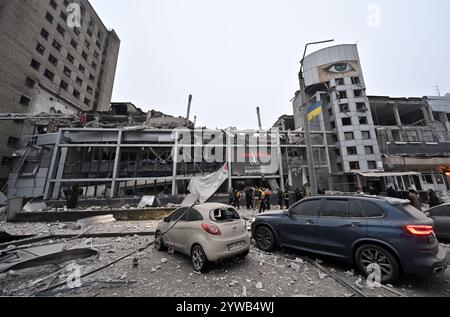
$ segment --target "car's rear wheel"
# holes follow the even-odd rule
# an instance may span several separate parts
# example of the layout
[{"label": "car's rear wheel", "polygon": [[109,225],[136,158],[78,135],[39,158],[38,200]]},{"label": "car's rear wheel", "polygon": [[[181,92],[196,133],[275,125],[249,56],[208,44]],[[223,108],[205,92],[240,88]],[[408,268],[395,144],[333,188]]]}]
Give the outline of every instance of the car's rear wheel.
[{"label": "car's rear wheel", "polygon": [[155,234],[155,241],[154,245],[156,250],[159,251],[164,251],[166,249],[162,240],[162,233],[159,231],[158,230]]},{"label": "car's rear wheel", "polygon": [[[391,252],[390,252],[384,248],[377,245],[364,245],[359,247],[355,255],[355,260],[359,270],[367,276],[372,275],[377,281],[376,271],[381,272],[381,276],[378,280],[382,283],[393,283],[399,278],[400,272],[400,267],[398,262]],[[380,269],[378,271],[377,267]]]},{"label": "car's rear wheel", "polygon": [[269,228],[265,226],[258,227],[255,233],[255,240],[257,244],[257,245],[262,251],[269,252],[275,249],[276,244],[275,242],[275,238],[272,232]]},{"label": "car's rear wheel", "polygon": [[196,272],[201,272],[201,273],[205,272],[207,268],[208,262],[207,258],[203,249],[200,245],[195,245],[192,249],[191,255],[191,259],[193,267]]}]

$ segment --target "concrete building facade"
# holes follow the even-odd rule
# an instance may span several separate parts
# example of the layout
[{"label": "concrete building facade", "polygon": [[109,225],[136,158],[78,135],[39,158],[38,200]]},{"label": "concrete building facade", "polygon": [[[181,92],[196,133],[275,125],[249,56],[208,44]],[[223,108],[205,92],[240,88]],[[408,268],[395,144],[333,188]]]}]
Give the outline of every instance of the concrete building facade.
[{"label": "concrete building facade", "polygon": [[[7,179],[11,170],[12,154],[24,144],[21,140],[25,140],[36,133],[32,120],[5,120],[5,114],[20,114],[59,113],[76,116],[79,112],[102,111],[109,111],[119,51],[120,41],[114,30],[108,30],[87,0],[72,1],[64,0],[1,0],[0,5],[0,77],[0,113],[4,115],[0,123],[0,179]],[[67,8],[73,3],[79,9],[81,25],[74,27],[67,23],[75,13]]]},{"label": "concrete building facade", "polygon": [[[322,114],[310,123],[311,130],[332,132],[328,142],[336,147],[335,151],[329,153],[331,164],[332,183],[341,190],[351,190],[357,187],[357,181],[354,177],[360,172],[380,172],[384,170],[369,102],[366,93],[365,83],[361,65],[356,45],[340,45],[321,50],[307,56],[304,61],[304,74],[307,100],[301,100],[301,95],[298,91],[293,99],[294,119],[296,129],[304,130],[304,118],[307,105],[320,100],[324,101]],[[339,188],[346,184],[351,184],[349,188]],[[325,183],[319,186],[325,187]]]},{"label": "concrete building facade", "polygon": [[[332,189],[344,191],[353,191],[360,187],[367,190],[371,185],[376,191],[385,192],[390,185],[400,191],[406,191],[411,188],[424,192],[430,189],[446,192],[450,187],[450,120],[450,97],[395,98],[380,96],[367,96],[363,73],[356,45],[339,45],[318,51],[306,57],[304,61],[304,72],[307,100],[301,100],[301,95],[298,91],[293,100],[295,129],[303,132],[306,105],[323,100],[322,114],[310,123],[311,130],[331,133],[329,143],[336,146],[336,150],[329,153],[331,165]],[[319,188],[327,186],[319,176]],[[320,168],[316,167],[316,174],[321,175]]]}]

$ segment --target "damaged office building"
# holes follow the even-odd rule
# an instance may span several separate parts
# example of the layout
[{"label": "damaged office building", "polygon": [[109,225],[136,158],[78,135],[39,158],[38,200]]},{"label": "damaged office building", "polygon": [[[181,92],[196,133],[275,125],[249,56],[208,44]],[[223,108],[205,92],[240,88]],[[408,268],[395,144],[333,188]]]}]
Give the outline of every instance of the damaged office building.
[{"label": "damaged office building", "polygon": [[326,182],[318,180],[319,186],[327,187],[332,184],[334,190],[347,191],[355,191],[359,188],[366,190],[371,186],[376,192],[385,193],[390,185],[401,192],[412,188],[422,192],[430,189],[446,192],[450,187],[450,126],[449,122],[450,112],[450,97],[398,98],[367,96],[365,83],[358,51],[356,45],[340,45],[320,50],[304,58],[304,76],[306,84],[306,100],[302,100],[300,92],[297,92],[293,100],[295,129],[301,131],[305,129],[305,105],[323,100],[322,114],[309,123],[313,133],[326,133],[330,139],[329,143],[335,147],[329,154],[330,165],[328,170],[316,166],[316,173],[323,176],[328,173],[330,180]]}]

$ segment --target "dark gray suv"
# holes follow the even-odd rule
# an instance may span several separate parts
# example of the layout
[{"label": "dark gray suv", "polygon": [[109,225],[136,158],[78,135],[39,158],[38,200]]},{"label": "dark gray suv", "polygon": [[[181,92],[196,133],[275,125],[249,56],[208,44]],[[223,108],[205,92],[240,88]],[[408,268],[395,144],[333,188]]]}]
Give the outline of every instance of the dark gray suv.
[{"label": "dark gray suv", "polygon": [[447,267],[447,252],[437,241],[434,231],[434,221],[416,209],[407,201],[395,199],[367,196],[321,196],[302,200],[287,211],[265,213],[257,216],[252,226],[252,235],[260,249],[267,252],[279,247],[287,247],[342,259],[357,266],[362,273],[368,274],[368,268],[373,264],[377,264],[381,270],[383,283],[391,283],[398,279],[400,273],[413,274],[435,274],[444,272]]}]

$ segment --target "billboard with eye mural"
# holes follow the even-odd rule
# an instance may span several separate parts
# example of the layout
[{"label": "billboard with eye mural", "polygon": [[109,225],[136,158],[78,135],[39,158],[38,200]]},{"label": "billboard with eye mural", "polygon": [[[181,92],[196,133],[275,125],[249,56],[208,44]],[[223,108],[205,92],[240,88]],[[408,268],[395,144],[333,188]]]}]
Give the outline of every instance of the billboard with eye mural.
[{"label": "billboard with eye mural", "polygon": [[356,77],[361,76],[361,69],[358,61],[342,61],[342,62],[326,64],[326,65],[319,66],[319,78],[322,83],[330,81],[332,79],[336,79],[346,77]]}]

